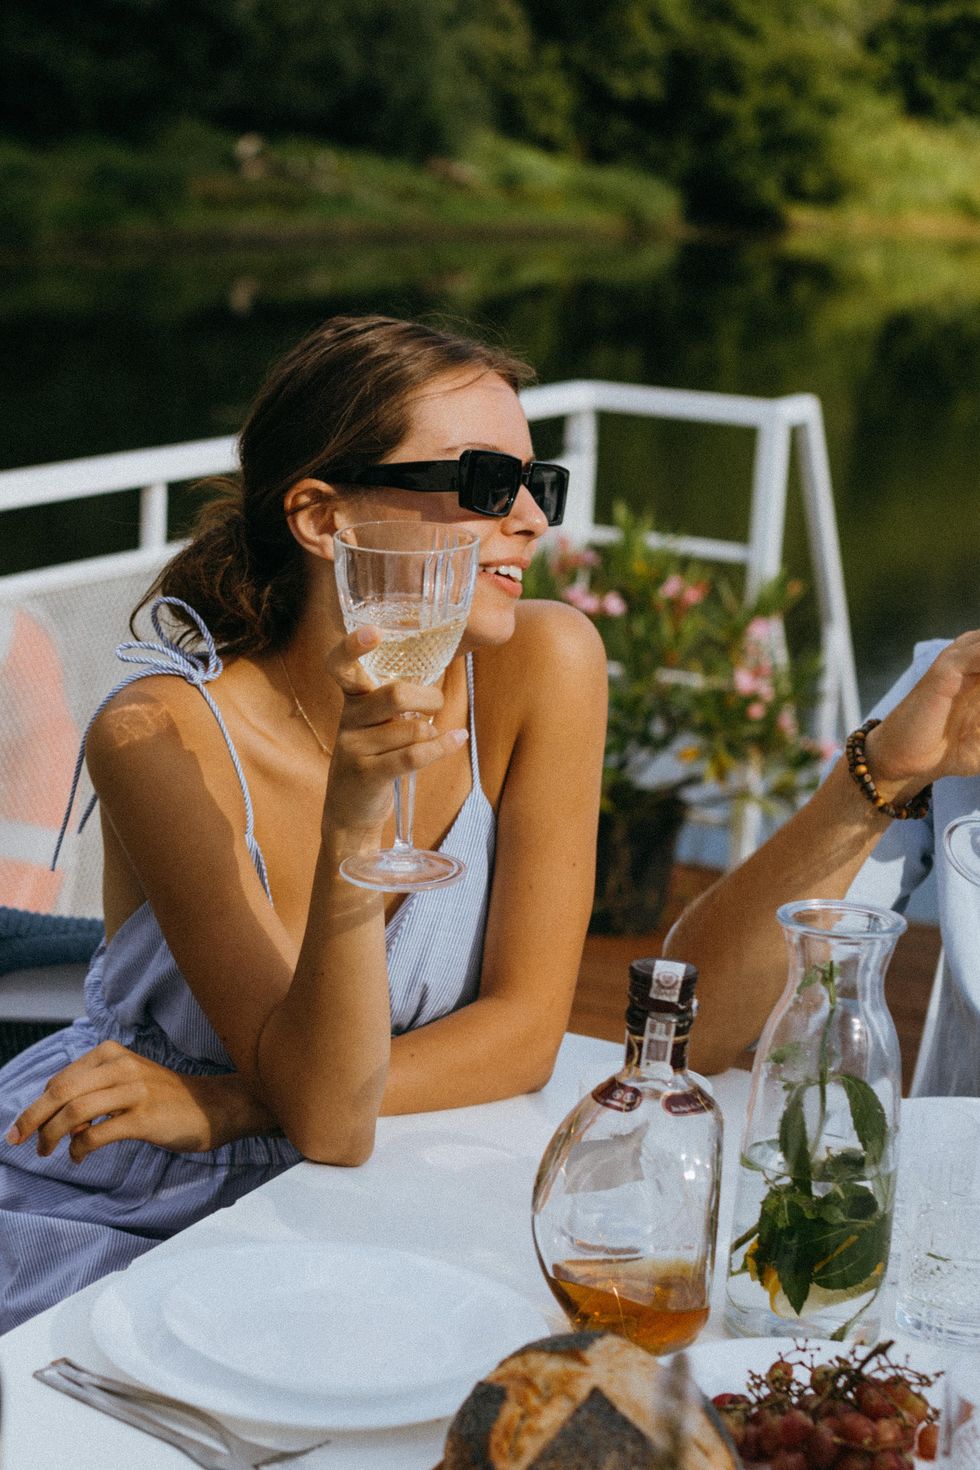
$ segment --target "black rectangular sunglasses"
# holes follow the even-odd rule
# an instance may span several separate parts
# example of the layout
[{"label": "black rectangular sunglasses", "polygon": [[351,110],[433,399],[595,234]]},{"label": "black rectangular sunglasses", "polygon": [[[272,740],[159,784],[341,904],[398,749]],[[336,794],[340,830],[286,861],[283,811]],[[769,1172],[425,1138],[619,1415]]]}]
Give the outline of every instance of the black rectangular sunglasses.
[{"label": "black rectangular sunglasses", "polygon": [[532,461],[525,466],[518,457],[483,449],[464,450],[458,460],[436,460],[392,463],[368,466],[343,476],[344,483],[426,492],[457,492],[460,507],[481,515],[503,517],[509,513],[523,484],[552,526],[560,524],[563,516],[570,472],[561,465]]}]

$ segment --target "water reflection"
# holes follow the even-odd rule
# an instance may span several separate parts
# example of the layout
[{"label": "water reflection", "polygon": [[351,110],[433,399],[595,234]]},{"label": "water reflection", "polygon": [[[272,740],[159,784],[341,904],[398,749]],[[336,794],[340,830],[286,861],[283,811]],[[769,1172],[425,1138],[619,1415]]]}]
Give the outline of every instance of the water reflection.
[{"label": "water reflection", "polygon": [[[544,381],[583,376],[766,395],[812,390],[823,400],[863,694],[869,698],[903,663],[914,638],[948,635],[980,618],[977,584],[977,444],[980,425],[980,250],[931,243],[792,242],[778,246],[730,242],[636,245],[417,243],[386,250],[352,240],[301,251],[193,254],[178,251],[104,264],[82,260],[7,268],[0,283],[0,370],[6,425],[0,456],[5,467],[232,432],[271,360],[313,323],[336,310],[383,310],[405,315],[441,313],[495,333],[535,362]],[[599,503],[606,510],[614,497],[651,502],[665,527],[729,536],[744,529],[752,445],[746,432],[616,418],[602,425]],[[120,495],[91,510],[65,507],[4,517],[0,571],[133,544],[135,497]],[[787,560],[806,574],[806,539],[794,502],[787,532]],[[536,431],[539,454],[556,448],[545,425]],[[187,498],[176,497],[175,519],[187,514]]]}]

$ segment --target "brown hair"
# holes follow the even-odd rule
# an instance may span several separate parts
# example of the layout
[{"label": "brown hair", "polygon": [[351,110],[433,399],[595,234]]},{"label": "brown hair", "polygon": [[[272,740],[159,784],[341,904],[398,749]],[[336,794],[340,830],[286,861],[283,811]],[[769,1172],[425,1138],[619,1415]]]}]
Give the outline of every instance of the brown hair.
[{"label": "brown hair", "polygon": [[[529,366],[501,349],[420,323],[375,315],[333,317],[309,333],[273,368],[250,411],[238,439],[240,475],[201,482],[216,493],[198,514],[189,542],[166,566],[139,606],[160,595],[179,598],[197,611],[223,653],[254,654],[284,646],[297,624],[305,596],[304,556],[288,525],[282,502],[289,488],[309,475],[343,484],[343,475],[384,459],[408,433],[411,397],[434,379],[462,366],[499,374],[516,390],[534,376]],[[181,641],[196,639],[197,628],[175,608],[171,611],[184,625]]]}]

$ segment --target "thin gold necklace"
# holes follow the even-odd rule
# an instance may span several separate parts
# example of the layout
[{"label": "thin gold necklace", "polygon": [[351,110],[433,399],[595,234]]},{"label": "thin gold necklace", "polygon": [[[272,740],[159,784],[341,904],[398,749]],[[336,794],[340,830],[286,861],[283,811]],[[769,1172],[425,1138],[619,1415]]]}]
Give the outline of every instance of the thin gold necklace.
[{"label": "thin gold necklace", "polygon": [[288,670],[281,653],[277,653],[277,657],[293,699],[296,710],[306,724],[320,749],[328,758],[332,757],[332,750],[325,745],[299,699]]}]

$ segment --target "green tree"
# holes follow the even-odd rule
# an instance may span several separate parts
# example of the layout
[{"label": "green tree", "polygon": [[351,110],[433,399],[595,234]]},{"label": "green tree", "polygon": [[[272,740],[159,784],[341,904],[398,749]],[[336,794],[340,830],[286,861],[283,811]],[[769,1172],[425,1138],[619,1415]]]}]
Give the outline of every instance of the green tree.
[{"label": "green tree", "polygon": [[854,88],[867,84],[869,70],[861,39],[874,13],[864,0],[611,0],[598,11],[583,0],[525,0],[537,41],[558,51],[570,79],[572,97],[566,120],[583,155],[602,161],[626,159],[664,174],[683,189],[689,216],[695,220],[779,224],[788,200],[831,200],[846,187],[839,134]]},{"label": "green tree", "polygon": [[948,123],[963,115],[980,116],[980,6],[976,0],[893,0],[888,13],[869,35],[869,48],[880,57],[887,76],[902,98],[907,112]]}]

